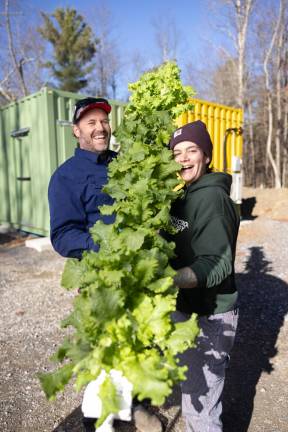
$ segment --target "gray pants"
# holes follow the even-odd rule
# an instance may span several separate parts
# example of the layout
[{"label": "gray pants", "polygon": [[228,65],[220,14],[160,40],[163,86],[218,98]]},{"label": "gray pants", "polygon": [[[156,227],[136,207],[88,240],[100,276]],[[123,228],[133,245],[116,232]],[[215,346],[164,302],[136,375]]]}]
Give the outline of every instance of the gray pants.
[{"label": "gray pants", "polygon": [[[226,312],[214,315],[199,317],[199,321],[200,333],[197,340],[197,347],[190,349],[179,355],[181,365],[187,365],[186,380],[181,384],[182,396],[182,413],[186,421],[186,432],[222,432],[222,422],[220,417],[222,412],[222,405],[221,398],[223,390],[225,377],[225,372],[229,359],[229,354],[232,348],[234,341],[238,318],[238,310]],[[174,322],[181,322],[188,319],[189,315],[177,311],[173,313]]]}]

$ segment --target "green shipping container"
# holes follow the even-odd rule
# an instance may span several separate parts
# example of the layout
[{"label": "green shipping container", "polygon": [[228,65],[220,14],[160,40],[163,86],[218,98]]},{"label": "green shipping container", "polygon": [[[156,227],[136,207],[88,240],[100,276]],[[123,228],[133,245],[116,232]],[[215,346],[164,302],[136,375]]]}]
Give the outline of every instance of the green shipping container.
[{"label": "green shipping container", "polygon": [[[52,174],[58,166],[74,154],[77,143],[72,134],[71,125],[72,114],[75,101],[86,96],[52,89],[45,87],[40,91],[8,105],[0,109],[0,192],[1,196],[0,217],[0,224],[7,224],[21,230],[40,235],[49,235],[49,214],[47,196],[48,183]],[[110,115],[111,121],[112,133],[120,123],[122,117],[125,104],[120,102],[110,101],[113,110]]]}]

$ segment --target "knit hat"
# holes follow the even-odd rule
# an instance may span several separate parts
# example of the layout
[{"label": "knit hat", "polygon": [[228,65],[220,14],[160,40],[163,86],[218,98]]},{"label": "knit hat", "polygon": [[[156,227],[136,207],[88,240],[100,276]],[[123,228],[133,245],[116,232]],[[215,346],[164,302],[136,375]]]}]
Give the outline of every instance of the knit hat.
[{"label": "knit hat", "polygon": [[173,134],[170,140],[169,146],[172,151],[176,145],[181,142],[186,141],[190,141],[198,145],[201,150],[208,156],[211,162],[212,157],[213,145],[208,131],[207,130],[205,123],[199,120],[192,122],[187,124],[176,130]]}]

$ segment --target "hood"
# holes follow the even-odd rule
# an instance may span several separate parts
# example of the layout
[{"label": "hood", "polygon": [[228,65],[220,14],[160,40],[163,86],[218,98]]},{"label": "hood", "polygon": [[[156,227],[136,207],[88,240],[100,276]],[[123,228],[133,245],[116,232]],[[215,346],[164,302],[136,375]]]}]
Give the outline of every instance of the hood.
[{"label": "hood", "polygon": [[232,176],[229,174],[221,172],[213,172],[211,173],[207,173],[202,176],[196,181],[190,184],[187,188],[187,193],[195,192],[196,190],[201,189],[208,187],[221,187],[229,196],[230,194],[231,187],[232,181]]}]

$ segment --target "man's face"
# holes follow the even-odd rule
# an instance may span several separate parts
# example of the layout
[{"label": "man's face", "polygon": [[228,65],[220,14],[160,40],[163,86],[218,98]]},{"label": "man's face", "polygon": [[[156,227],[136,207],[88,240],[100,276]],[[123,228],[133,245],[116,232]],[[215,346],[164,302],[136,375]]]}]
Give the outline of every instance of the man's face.
[{"label": "man's face", "polygon": [[175,145],[173,152],[175,161],[181,164],[182,168],[180,174],[184,181],[188,184],[194,182],[204,174],[205,174],[207,165],[210,161],[208,157],[204,153],[197,144],[189,141],[184,141]]},{"label": "man's face", "polygon": [[104,152],[108,148],[110,140],[111,134],[111,130],[109,122],[108,114],[103,110],[98,108],[94,108],[85,113],[81,119],[73,126],[73,130],[74,134],[78,140],[81,149],[82,149],[94,152]]}]

